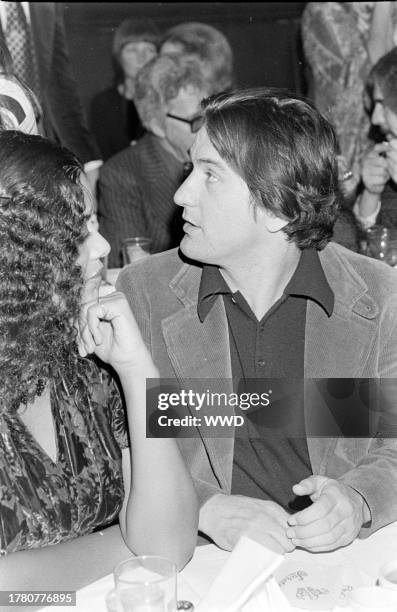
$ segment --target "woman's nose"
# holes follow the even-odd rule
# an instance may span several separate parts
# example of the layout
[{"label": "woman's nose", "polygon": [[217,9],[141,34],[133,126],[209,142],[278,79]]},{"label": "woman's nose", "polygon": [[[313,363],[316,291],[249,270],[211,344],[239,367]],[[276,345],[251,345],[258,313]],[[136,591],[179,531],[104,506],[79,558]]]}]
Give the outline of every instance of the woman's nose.
[{"label": "woman's nose", "polygon": [[384,122],[384,116],[383,112],[382,105],[378,103],[376,103],[372,114],[371,120],[374,125],[382,125]]},{"label": "woman's nose", "polygon": [[90,251],[91,259],[100,259],[107,256],[111,249],[110,245],[106,239],[96,230],[90,235]]}]

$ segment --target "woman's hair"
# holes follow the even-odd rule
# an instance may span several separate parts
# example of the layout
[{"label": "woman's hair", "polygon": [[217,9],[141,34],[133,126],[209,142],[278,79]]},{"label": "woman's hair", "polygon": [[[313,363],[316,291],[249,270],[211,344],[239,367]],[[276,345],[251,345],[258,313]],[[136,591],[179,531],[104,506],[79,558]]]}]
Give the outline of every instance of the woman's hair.
[{"label": "woman's hair", "polygon": [[80,182],[82,166],[72,153],[40,136],[25,134],[18,131],[5,131],[0,134],[0,409],[15,410],[20,405],[34,399],[42,381],[63,380],[69,385],[78,385],[82,379],[84,367],[80,365],[75,344],[76,332],[74,326],[78,316],[82,283],[81,270],[77,263],[79,245],[85,238],[87,231],[83,188]]},{"label": "woman's hair", "polygon": [[170,43],[176,45],[181,48],[182,55],[196,59],[199,63],[202,71],[207,81],[207,88],[210,94],[214,94],[230,90],[233,86],[234,82],[233,63],[233,53],[230,45],[224,34],[212,26],[204,23],[196,22],[185,22],[172,27],[165,34],[162,39],[161,44]]},{"label": "woman's hair", "polygon": [[332,237],[333,228],[340,203],[337,160],[338,146],[336,135],[330,123],[307,101],[287,91],[264,87],[217,95],[202,102],[205,126],[210,140],[222,159],[232,167],[246,182],[255,204],[264,207],[275,215],[289,221],[282,231],[300,248],[314,248],[321,250]]},{"label": "woman's hair", "polygon": [[141,68],[137,76],[134,100],[144,127],[150,129],[150,121],[155,117],[161,124],[163,121],[164,109],[169,101],[175,98],[182,89],[190,86],[201,91],[206,91],[205,83],[198,62],[174,55],[161,55],[154,58]]},{"label": "woman's hair", "polygon": [[383,103],[395,113],[397,113],[397,46],[379,59],[371,70],[366,83],[366,91],[372,99],[372,106],[373,104],[373,91],[376,83],[379,86],[383,95]]},{"label": "woman's hair", "polygon": [[154,22],[148,18],[129,18],[122,21],[117,28],[114,35],[112,47],[113,65],[115,73],[115,80],[116,84],[124,82],[124,75],[120,60],[122,50],[128,43],[135,42],[147,42],[153,44],[157,49],[159,44],[160,34]]}]

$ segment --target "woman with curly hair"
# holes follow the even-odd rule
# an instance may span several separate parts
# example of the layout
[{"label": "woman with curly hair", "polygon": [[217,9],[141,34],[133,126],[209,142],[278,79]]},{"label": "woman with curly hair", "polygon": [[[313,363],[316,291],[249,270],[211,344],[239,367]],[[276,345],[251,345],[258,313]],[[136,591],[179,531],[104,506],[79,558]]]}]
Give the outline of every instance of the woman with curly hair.
[{"label": "woman with curly hair", "polygon": [[[196,494],[174,439],[146,439],[145,406],[146,379],[159,376],[123,295],[119,292],[98,298],[102,264],[100,258],[106,255],[110,246],[96,230],[88,184],[79,161],[68,151],[39,136],[13,131],[0,132],[0,589],[75,589],[94,579],[107,572],[130,551],[165,555],[182,567],[193,551],[197,526]],[[102,362],[106,362],[116,373],[125,398],[126,426],[119,390]],[[102,528],[119,517],[119,525]]]}]

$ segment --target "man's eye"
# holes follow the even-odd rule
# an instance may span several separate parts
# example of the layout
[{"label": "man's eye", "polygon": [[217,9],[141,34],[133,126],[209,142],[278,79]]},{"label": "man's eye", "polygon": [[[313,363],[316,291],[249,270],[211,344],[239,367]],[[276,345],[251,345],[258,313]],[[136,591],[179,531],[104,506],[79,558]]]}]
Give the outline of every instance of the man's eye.
[{"label": "man's eye", "polygon": [[211,182],[216,182],[218,179],[212,172],[208,171],[206,173],[207,180]]}]

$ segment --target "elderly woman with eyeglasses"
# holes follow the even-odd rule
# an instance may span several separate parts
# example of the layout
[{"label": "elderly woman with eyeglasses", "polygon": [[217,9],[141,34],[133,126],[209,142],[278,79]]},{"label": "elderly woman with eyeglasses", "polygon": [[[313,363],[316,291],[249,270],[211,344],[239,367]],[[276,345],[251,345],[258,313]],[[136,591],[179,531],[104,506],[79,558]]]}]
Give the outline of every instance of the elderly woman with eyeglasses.
[{"label": "elderly woman with eyeglasses", "polygon": [[148,131],[139,141],[111,158],[101,168],[99,182],[99,220],[101,231],[112,247],[109,262],[110,267],[122,266],[121,247],[123,239],[134,236],[145,236],[151,239],[151,253],[159,252],[178,246],[181,238],[183,221],[173,201],[173,195],[185,177],[189,162],[189,151],[194,139],[194,134],[200,127],[200,100],[208,94],[208,86],[197,62],[173,55],[163,55],[152,60],[141,69],[137,76],[135,87],[135,102],[142,122]]}]

